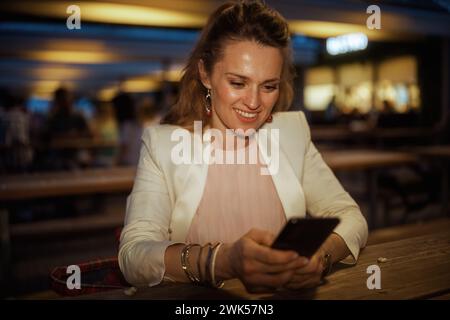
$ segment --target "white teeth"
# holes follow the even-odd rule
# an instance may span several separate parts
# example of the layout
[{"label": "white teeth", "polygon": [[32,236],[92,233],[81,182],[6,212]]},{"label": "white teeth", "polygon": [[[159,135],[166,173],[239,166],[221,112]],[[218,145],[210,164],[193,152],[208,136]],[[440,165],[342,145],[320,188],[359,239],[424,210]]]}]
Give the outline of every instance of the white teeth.
[{"label": "white teeth", "polygon": [[238,109],[233,109],[242,116],[248,118],[253,118],[257,116],[257,113],[248,113]]}]

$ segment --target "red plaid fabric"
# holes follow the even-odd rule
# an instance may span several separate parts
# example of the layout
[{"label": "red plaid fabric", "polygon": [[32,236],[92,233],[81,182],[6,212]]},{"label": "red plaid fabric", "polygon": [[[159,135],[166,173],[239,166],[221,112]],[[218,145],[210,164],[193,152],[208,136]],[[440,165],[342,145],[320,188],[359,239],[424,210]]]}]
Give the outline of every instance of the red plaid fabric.
[{"label": "red plaid fabric", "polygon": [[54,268],[50,275],[50,284],[52,289],[59,294],[63,296],[75,296],[109,290],[127,288],[132,286],[126,282],[119,268],[117,257],[104,259],[78,264],[81,271],[81,289],[69,289],[67,286],[67,279],[72,274],[67,274],[67,266],[63,266]]}]

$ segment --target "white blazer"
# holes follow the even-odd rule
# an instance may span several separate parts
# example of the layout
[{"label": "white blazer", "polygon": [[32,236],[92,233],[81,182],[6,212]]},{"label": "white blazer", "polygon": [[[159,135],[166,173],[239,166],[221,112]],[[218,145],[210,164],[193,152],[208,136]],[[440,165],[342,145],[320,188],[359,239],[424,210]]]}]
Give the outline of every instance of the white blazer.
[{"label": "white blazer", "polygon": [[[118,258],[121,270],[129,283],[137,285],[156,285],[163,279],[165,270],[164,261],[165,249],[171,244],[185,241],[190,225],[202,197],[208,170],[208,164],[175,164],[171,158],[172,148],[180,142],[171,140],[172,131],[180,127],[169,125],[158,125],[147,128],[143,133],[140,157],[133,189],[127,201],[127,208],[124,228],[122,232]],[[356,262],[360,249],[364,247],[367,240],[368,231],[367,224],[357,204],[342,187],[311,141],[309,127],[302,112],[282,112],[274,115],[272,123],[266,123],[262,128],[278,128],[280,149],[279,156],[279,171],[271,176],[288,220],[292,216],[339,217],[341,221],[334,231],[343,238],[351,253],[350,260]]]}]

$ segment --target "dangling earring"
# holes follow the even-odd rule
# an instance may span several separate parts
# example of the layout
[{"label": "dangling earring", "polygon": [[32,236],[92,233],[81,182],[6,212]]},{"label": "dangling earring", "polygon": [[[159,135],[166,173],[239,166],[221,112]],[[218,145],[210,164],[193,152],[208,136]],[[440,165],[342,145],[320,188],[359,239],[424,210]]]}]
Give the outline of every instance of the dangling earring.
[{"label": "dangling earring", "polygon": [[266,119],[266,123],[271,123],[273,121],[273,117],[272,114]]},{"label": "dangling earring", "polygon": [[209,116],[210,117],[212,113],[211,106],[211,92],[209,88],[205,97],[206,102],[205,107],[207,116]]}]

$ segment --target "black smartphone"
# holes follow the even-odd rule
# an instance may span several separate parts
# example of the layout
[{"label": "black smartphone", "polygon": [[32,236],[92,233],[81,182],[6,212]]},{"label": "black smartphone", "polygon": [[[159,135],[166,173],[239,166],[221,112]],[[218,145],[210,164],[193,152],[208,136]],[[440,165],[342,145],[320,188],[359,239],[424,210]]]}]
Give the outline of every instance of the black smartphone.
[{"label": "black smartphone", "polygon": [[310,258],[314,254],[333,231],[340,221],[338,218],[291,218],[286,224],[272,245],[272,248],[283,250],[291,250],[296,251],[299,255]]}]

